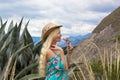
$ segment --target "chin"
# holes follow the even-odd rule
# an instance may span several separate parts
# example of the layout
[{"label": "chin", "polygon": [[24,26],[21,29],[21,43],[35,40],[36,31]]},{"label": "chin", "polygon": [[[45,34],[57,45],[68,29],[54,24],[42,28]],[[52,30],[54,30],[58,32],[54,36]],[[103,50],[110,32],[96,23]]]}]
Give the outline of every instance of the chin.
[{"label": "chin", "polygon": [[59,38],[55,40],[57,41],[55,42],[60,42],[61,40],[61,38]]},{"label": "chin", "polygon": [[59,42],[62,40],[60,39],[58,40],[56,41]]}]

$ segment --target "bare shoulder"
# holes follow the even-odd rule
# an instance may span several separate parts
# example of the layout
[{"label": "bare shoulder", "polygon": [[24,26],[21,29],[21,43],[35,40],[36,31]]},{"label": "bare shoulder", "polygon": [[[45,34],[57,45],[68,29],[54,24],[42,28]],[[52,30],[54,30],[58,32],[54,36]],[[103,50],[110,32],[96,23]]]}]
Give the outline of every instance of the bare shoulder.
[{"label": "bare shoulder", "polygon": [[48,54],[49,54],[53,51],[50,49],[49,49],[45,52]]},{"label": "bare shoulder", "polygon": [[48,49],[46,53],[46,56],[47,60],[48,60],[56,55],[54,53],[51,49]]}]

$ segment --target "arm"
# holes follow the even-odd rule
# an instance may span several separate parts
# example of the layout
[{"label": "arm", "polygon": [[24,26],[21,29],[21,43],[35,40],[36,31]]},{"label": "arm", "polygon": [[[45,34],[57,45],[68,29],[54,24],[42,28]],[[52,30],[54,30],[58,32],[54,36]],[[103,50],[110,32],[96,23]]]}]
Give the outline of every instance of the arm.
[{"label": "arm", "polygon": [[60,53],[61,60],[64,64],[64,70],[68,70],[68,68],[67,61],[66,61],[64,53],[62,49],[61,48]]},{"label": "arm", "polygon": [[71,56],[71,51],[73,48],[73,47],[70,42],[69,38],[64,38],[65,41],[67,45],[67,52],[66,57],[68,62],[68,66],[70,66]]}]

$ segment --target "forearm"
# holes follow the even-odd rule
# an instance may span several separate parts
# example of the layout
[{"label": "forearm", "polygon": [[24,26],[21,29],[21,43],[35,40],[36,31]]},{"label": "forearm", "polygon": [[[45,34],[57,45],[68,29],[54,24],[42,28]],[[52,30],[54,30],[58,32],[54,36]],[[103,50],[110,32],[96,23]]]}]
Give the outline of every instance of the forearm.
[{"label": "forearm", "polygon": [[64,64],[65,68],[63,69],[68,70],[68,65],[66,60],[65,57],[63,50],[59,51],[62,53],[60,54],[61,60]]},{"label": "forearm", "polygon": [[66,55],[68,66],[70,66],[71,58],[71,52],[69,51],[68,53],[68,50]]}]

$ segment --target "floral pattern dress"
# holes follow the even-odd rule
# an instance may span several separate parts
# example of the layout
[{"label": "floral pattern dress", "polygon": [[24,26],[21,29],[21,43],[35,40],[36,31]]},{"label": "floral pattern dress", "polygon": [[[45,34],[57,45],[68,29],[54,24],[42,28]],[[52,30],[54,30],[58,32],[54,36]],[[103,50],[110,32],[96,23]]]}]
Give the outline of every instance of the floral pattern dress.
[{"label": "floral pattern dress", "polygon": [[46,79],[44,80],[69,80],[68,76],[68,72],[64,70],[64,64],[61,60],[60,55],[56,55],[58,56],[55,56],[51,58],[47,61],[46,74]]}]

